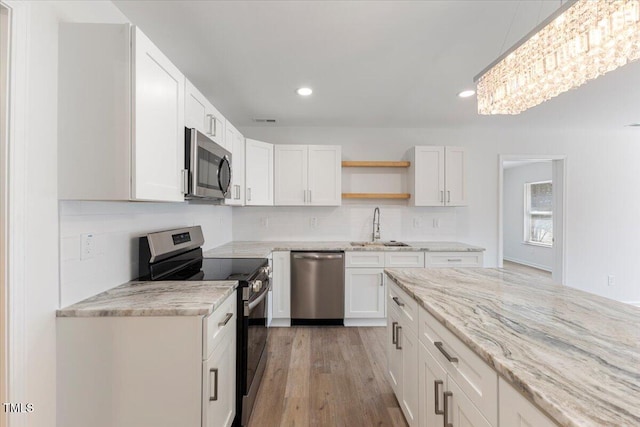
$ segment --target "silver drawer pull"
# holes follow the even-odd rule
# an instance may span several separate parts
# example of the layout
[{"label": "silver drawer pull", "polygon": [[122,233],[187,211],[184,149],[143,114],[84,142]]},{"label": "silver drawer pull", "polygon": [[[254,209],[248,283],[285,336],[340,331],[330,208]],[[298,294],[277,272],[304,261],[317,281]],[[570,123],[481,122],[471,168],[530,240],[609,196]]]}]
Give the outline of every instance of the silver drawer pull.
[{"label": "silver drawer pull", "polygon": [[439,342],[434,342],[434,344],[438,349],[445,357],[449,362],[454,363],[458,363],[458,358],[456,357],[451,356],[444,348],[444,347],[443,343],[438,341]]},{"label": "silver drawer pull", "polygon": [[392,298],[397,305],[401,307],[404,307],[405,304],[401,302],[400,302],[398,297],[394,297]]},{"label": "silver drawer pull", "polygon": [[443,408],[444,414],[444,427],[453,427],[453,424],[449,422],[449,413],[448,398],[453,396],[453,393],[449,391],[445,392],[444,391],[443,397],[444,395],[444,410]]},{"label": "silver drawer pull", "polygon": [[434,411],[436,415],[441,415],[445,414],[443,409],[439,409],[440,404],[439,403],[439,386],[444,384],[442,380],[437,380],[435,381],[434,382],[434,392],[435,396],[434,401],[435,404]]},{"label": "silver drawer pull", "polygon": [[396,329],[397,324],[398,326],[398,322],[392,322],[392,344],[397,344]]},{"label": "silver drawer pull", "polygon": [[459,259],[447,259],[448,262],[460,262],[463,260],[461,259],[457,258]]},{"label": "silver drawer pull", "polygon": [[221,322],[218,323],[219,328],[220,327],[223,327],[227,325],[227,324],[233,316],[233,313],[227,313],[225,319]]},{"label": "silver drawer pull", "polygon": [[398,325],[396,331],[397,329],[396,336],[396,349],[401,350],[402,350],[402,347],[400,345],[400,334],[402,327]]},{"label": "silver drawer pull", "polygon": [[213,373],[215,374],[214,387],[214,395],[213,397],[209,396],[209,401],[217,401],[218,399],[218,370],[217,368],[214,368],[210,369],[210,374]]}]

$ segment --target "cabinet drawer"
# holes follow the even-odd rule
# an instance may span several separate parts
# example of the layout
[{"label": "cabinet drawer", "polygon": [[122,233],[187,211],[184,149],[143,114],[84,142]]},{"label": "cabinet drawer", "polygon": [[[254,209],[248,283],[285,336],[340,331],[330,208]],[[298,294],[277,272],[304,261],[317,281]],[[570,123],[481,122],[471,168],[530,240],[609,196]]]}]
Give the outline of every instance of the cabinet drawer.
[{"label": "cabinet drawer", "polygon": [[402,326],[411,329],[413,334],[416,334],[418,330],[418,305],[416,301],[396,285],[389,280],[387,305],[396,309],[400,316],[400,322]]},{"label": "cabinet drawer", "polygon": [[361,267],[365,268],[374,267],[385,267],[385,252],[370,252],[366,251],[358,252],[351,252],[347,251],[345,254],[346,256],[345,267]]},{"label": "cabinet drawer", "polygon": [[237,300],[236,296],[237,290],[224,301],[222,305],[218,308],[210,315],[204,318],[203,322],[203,360],[207,360],[214,349],[221,339],[222,333],[229,329],[235,333],[237,318]]},{"label": "cabinet drawer", "polygon": [[483,267],[483,252],[435,252],[431,253],[427,252],[425,263],[425,267],[429,268],[438,267]]},{"label": "cabinet drawer", "polygon": [[416,251],[404,251],[400,252],[385,252],[385,267],[389,268],[398,267],[410,267],[423,268],[425,264],[424,257],[424,253]]},{"label": "cabinet drawer", "polygon": [[498,379],[497,373],[468,347],[448,330],[443,325],[424,309],[421,307],[419,311],[419,339],[447,371],[449,375],[466,395],[481,412],[491,425],[497,425],[497,404],[496,400]]}]

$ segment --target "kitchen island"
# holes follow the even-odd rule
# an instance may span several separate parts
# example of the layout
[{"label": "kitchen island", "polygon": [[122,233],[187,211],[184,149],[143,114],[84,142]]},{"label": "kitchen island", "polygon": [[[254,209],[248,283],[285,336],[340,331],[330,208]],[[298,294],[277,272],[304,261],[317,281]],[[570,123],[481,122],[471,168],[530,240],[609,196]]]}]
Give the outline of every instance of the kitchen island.
[{"label": "kitchen island", "polygon": [[546,413],[548,417],[560,426],[640,426],[640,309],[568,287],[557,285],[547,280],[501,269],[448,269],[385,269],[386,275],[424,311],[469,348],[509,384]]}]

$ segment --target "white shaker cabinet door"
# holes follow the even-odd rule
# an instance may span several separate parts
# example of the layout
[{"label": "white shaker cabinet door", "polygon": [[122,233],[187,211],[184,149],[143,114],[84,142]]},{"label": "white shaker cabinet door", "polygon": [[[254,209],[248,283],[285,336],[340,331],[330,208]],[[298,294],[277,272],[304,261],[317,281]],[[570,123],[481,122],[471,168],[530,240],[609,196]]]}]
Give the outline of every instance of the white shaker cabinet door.
[{"label": "white shaker cabinet door", "polygon": [[379,268],[347,268],[345,271],[345,318],[385,318],[385,282],[383,269]]},{"label": "white shaker cabinet door", "polygon": [[308,203],[308,148],[304,145],[274,145],[274,161],[275,175],[274,179],[275,193],[275,197],[274,202],[276,206],[301,206]]},{"label": "white shaker cabinet door", "polygon": [[267,143],[251,139],[246,139],[245,148],[245,155],[246,205],[263,206],[274,205],[274,185],[273,154],[274,148],[272,144]]},{"label": "white shaker cabinet door", "polygon": [[225,334],[207,361],[203,362],[203,427],[228,427],[232,425],[235,414],[236,359],[236,333],[234,329],[230,329]]},{"label": "white shaker cabinet door", "polygon": [[413,199],[412,203],[416,206],[443,206],[445,198],[445,148],[442,146],[420,146],[414,148],[414,154],[410,172],[414,174],[411,178],[413,181]]},{"label": "white shaker cabinet door", "polygon": [[207,115],[208,101],[189,80],[186,80],[185,85],[185,126],[189,128],[194,128],[202,133],[205,133],[207,128]]},{"label": "white shaker cabinet door", "polygon": [[342,174],[341,163],[341,146],[332,146],[310,145],[308,148],[308,204],[312,205],[327,206],[337,206],[341,205],[342,195],[342,187],[341,178]]},{"label": "white shaker cabinet door", "polygon": [[387,372],[391,386],[396,396],[400,401],[400,395],[402,388],[402,353],[397,340],[398,327],[400,326],[400,315],[396,310],[390,308],[388,311],[387,322],[387,340],[386,344],[387,354]]},{"label": "white shaker cabinet door", "polygon": [[[497,427],[490,424],[457,385],[455,381],[449,380],[448,385],[449,390],[443,397],[444,402],[445,414],[446,419],[455,426],[474,427]],[[513,425],[505,424],[511,427]],[[515,423],[514,427],[518,425]]]},{"label": "white shaker cabinet door", "polygon": [[419,375],[418,380],[419,386],[418,395],[419,417],[419,427],[428,427],[443,426],[443,394],[447,389],[447,373],[425,347],[421,342],[419,345],[418,367]]},{"label": "white shaker cabinet door", "polygon": [[450,206],[463,206],[467,205],[466,165],[467,159],[465,148],[457,147],[446,147],[445,149],[445,174],[446,198],[445,205]]},{"label": "white shaker cabinet door", "polygon": [[139,29],[135,27],[134,40],[134,84],[133,109],[134,113],[133,164],[133,199],[141,200],[180,201],[185,199],[182,190],[182,170],[184,166],[184,101],[185,77]]},{"label": "white shaker cabinet door", "polygon": [[239,131],[228,122],[226,123],[226,132],[227,134],[226,141],[232,145],[232,170],[231,193],[231,198],[224,201],[228,205],[243,206],[245,203],[245,138]]},{"label": "white shaker cabinet door", "polygon": [[418,354],[420,345],[415,332],[405,327],[397,329],[396,335],[396,339],[401,350],[402,364],[402,374],[400,400],[401,408],[410,427],[418,426],[419,408],[419,377]]}]

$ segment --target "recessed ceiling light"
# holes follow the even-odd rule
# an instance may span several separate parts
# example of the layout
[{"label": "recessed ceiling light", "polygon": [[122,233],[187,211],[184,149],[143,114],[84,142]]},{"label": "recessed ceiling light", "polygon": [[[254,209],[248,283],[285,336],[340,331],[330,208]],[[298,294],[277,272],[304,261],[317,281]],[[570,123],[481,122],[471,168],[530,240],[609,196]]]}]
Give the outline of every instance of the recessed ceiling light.
[{"label": "recessed ceiling light", "polygon": [[313,92],[314,91],[310,88],[306,87],[301,87],[296,90],[296,93],[301,96],[308,96],[312,94]]},{"label": "recessed ceiling light", "polygon": [[472,96],[476,93],[475,92],[474,90],[465,90],[457,94],[461,98],[467,98]]}]

